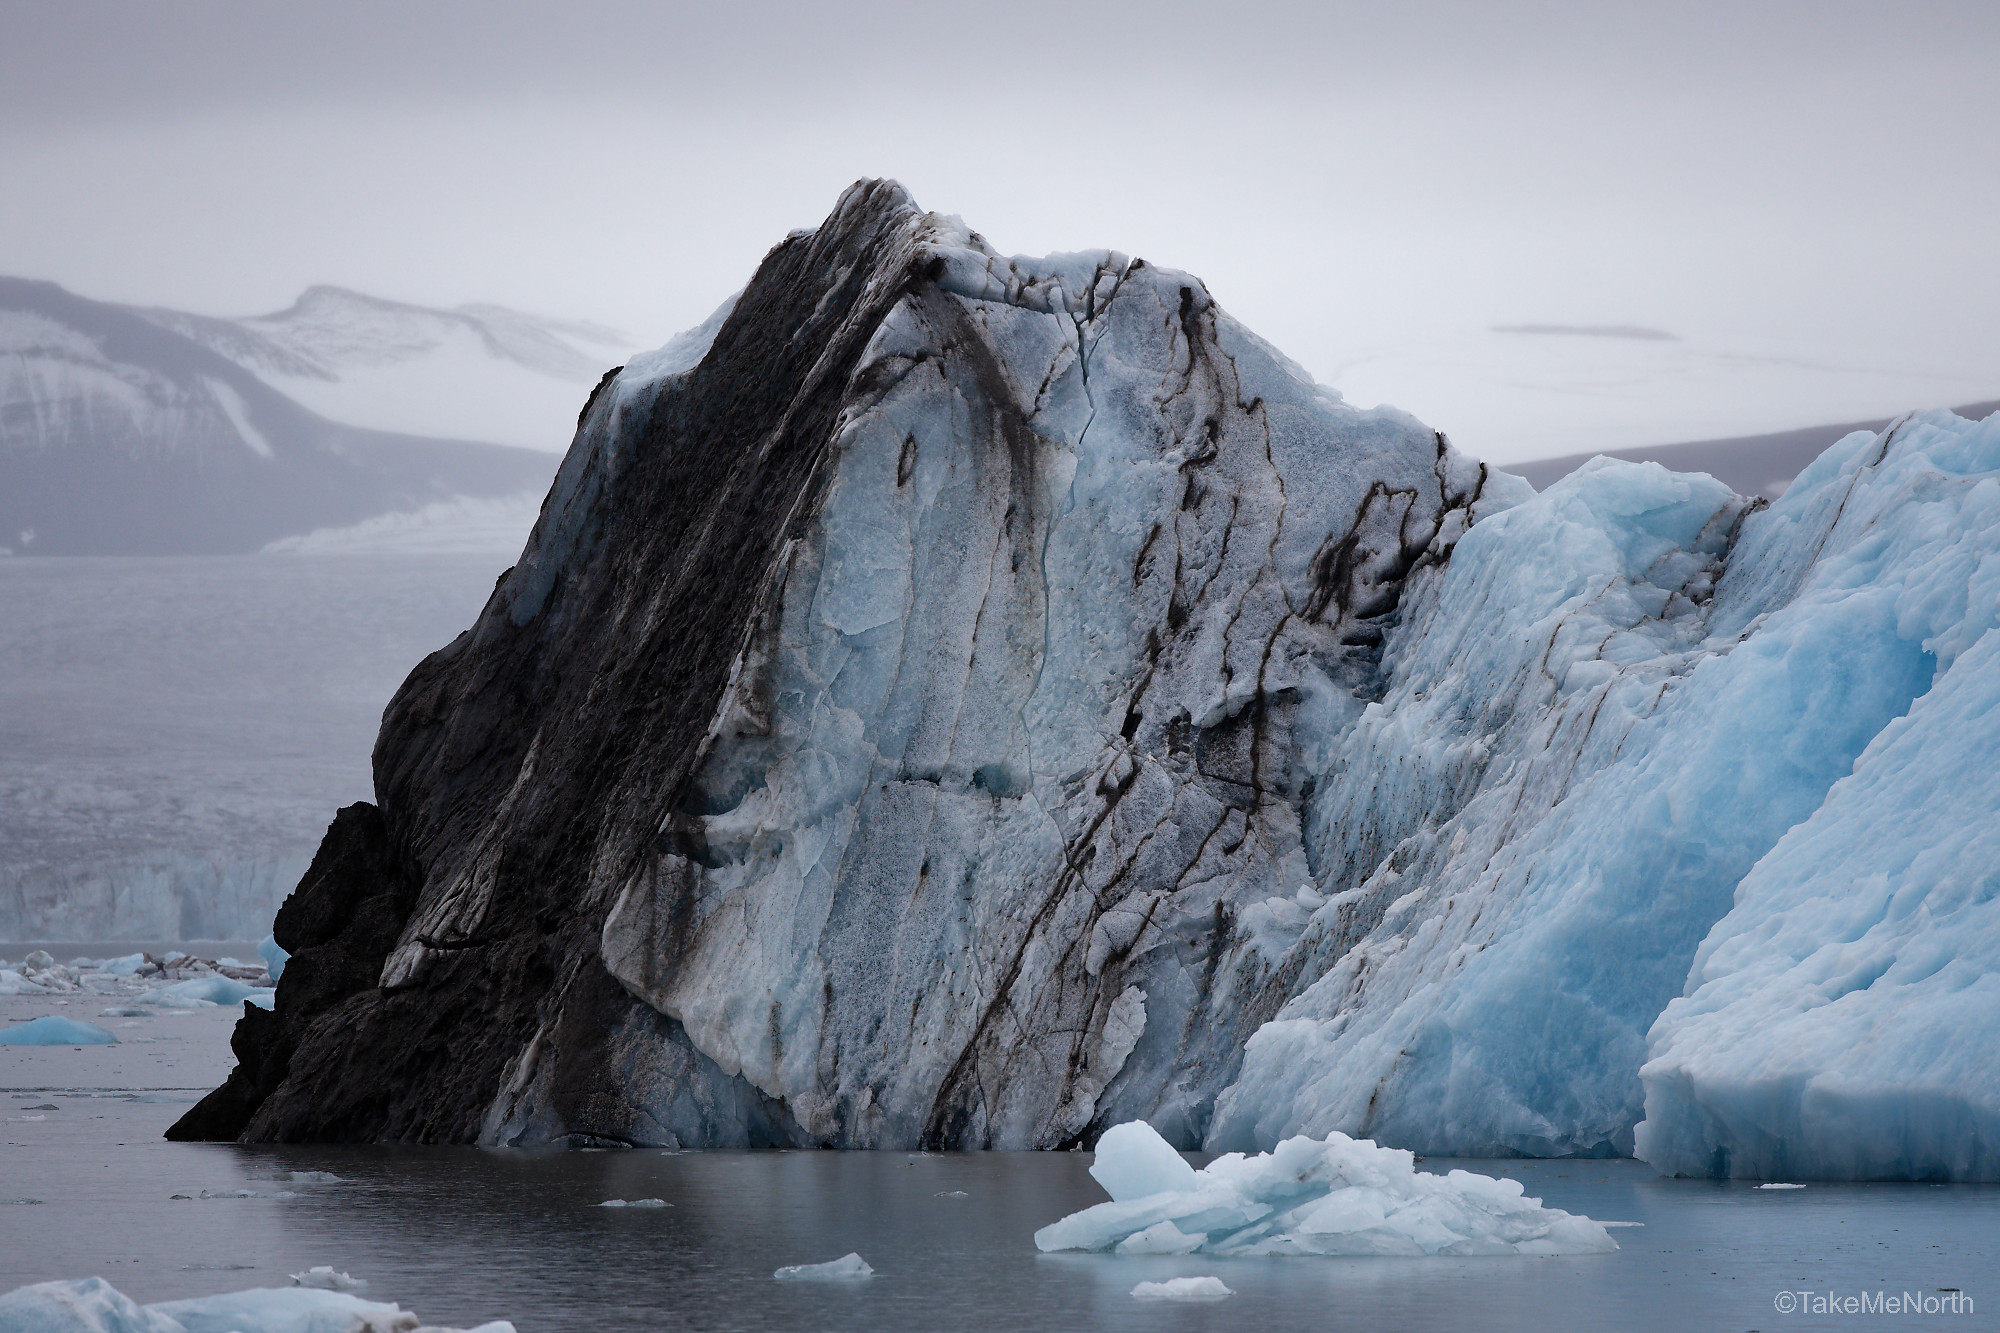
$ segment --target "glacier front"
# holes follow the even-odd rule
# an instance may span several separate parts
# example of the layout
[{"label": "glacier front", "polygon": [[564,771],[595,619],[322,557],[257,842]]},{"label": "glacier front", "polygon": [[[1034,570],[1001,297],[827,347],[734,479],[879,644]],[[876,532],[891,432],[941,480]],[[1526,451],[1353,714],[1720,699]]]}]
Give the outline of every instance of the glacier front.
[{"label": "glacier front", "polygon": [[[859,183],[818,230],[793,234],[707,324],[599,384],[526,549],[470,631],[418,667],[388,710],[375,753],[376,802],[343,809],[273,932],[288,955],[274,1011],[245,1016],[234,1075],[175,1128],[177,1136],[661,1145],[1066,1147],[1140,1120],[1177,1146],[1251,1150],[1336,1131],[1426,1153],[1620,1154],[1671,1142],[1674,1171],[1761,1162],[1739,1137],[1863,1131],[1739,1092],[1765,1054],[1736,1038],[1798,984],[1764,976],[1779,916],[1807,943],[1816,911],[1766,871],[1819,817],[1843,797],[1957,671],[1990,682],[1975,644],[1994,616],[1979,495],[1995,487],[1994,430],[1936,413],[1842,442],[1770,508],[1708,478],[1604,459],[1538,495],[1395,409],[1356,410],[1224,314],[1196,278],[1110,251],[1011,260],[887,182]],[[1992,1090],[1938,1038],[1937,1104],[1994,1106]],[[1872,951],[1973,947],[1905,922]],[[1953,794],[1968,812],[1993,788],[1995,763],[1965,739],[1976,777]],[[1887,1069],[1868,1103],[1891,1119],[1916,1093]],[[1977,729],[1970,693],[1936,727]],[[1804,1147],[1787,1172],[1845,1169]]]}]

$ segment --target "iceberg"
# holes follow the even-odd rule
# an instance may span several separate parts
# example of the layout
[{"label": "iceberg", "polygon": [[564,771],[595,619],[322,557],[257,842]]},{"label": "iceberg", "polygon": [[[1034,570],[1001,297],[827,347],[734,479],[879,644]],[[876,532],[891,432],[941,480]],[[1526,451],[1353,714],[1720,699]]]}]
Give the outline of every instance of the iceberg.
[{"label": "iceberg", "polygon": [[266,936],[257,946],[258,953],[264,964],[269,975],[274,982],[281,978],[285,964],[288,960],[289,954],[277,944],[274,937]]},{"label": "iceberg", "polygon": [[0,996],[9,995],[30,995],[47,993],[46,988],[29,979],[20,970],[0,970]]},{"label": "iceberg", "polygon": [[[1853,437],[1808,470],[1770,511],[1765,544],[1776,545],[1785,531],[1827,534],[1814,570],[1792,602],[1826,616],[1844,601],[1870,599],[1929,676],[1904,715],[1878,731],[1821,801],[1744,876],[1693,957],[1683,992],[1666,1005],[1649,1032],[1637,1153],[1669,1174],[1795,1179],[2000,1180],[2000,935],[2000,581],[2000,415],[1976,427],[1942,413],[1908,420],[1884,438]],[[1859,653],[1848,670],[1871,667]]]},{"label": "iceberg", "polygon": [[168,1008],[198,1008],[213,1005],[228,1005],[246,1002],[268,1010],[274,1007],[275,993],[274,989],[254,987],[234,978],[220,975],[209,975],[173,983],[147,994],[139,1003]]},{"label": "iceberg", "polygon": [[35,1046],[72,1046],[118,1044],[114,1034],[96,1024],[54,1015],[46,1015],[0,1031],[0,1044]]},{"label": "iceberg", "polygon": [[774,1278],[781,1281],[837,1281],[870,1278],[874,1270],[856,1253],[850,1253],[838,1259],[818,1264],[784,1266],[774,1271]]},{"label": "iceberg", "polygon": [[[1380,1143],[1430,1155],[1643,1155],[1678,1174],[2000,1179],[2000,1076],[1988,1068],[2000,962],[1991,814],[1999,805],[2000,423],[1925,412],[1836,443],[1774,504],[1662,466],[1597,459],[1538,494],[1400,411],[1351,405],[1228,316],[1196,277],[1114,251],[1018,257],[879,180],[851,187],[821,227],[786,238],[714,319],[599,383],[526,547],[469,630],[416,668],[382,719],[373,802],[342,809],[271,933],[288,956],[285,1009],[244,1017],[231,1079],[174,1127],[178,1138],[392,1138],[414,1123],[479,1144],[1074,1149],[1140,1120],[1165,1141],[1143,1176],[1180,1148],[1267,1156],[1291,1141]],[[1106,1243],[1170,1254],[1197,1233],[1161,1214]],[[1329,1213],[1301,1236],[1365,1233]]]},{"label": "iceberg", "polygon": [[1322,1141],[1298,1136],[1254,1157],[1228,1153],[1197,1172],[1142,1121],[1114,1127],[1101,1138],[1092,1172],[1113,1199],[1069,1216],[1034,1233],[1040,1251],[1080,1250],[1132,1254],[1458,1256],[1481,1255],[1569,1255],[1613,1252],[1618,1248],[1601,1224],[1525,1197],[1521,1183],[1454,1170],[1443,1176],[1415,1171],[1413,1154],[1332,1133]]}]

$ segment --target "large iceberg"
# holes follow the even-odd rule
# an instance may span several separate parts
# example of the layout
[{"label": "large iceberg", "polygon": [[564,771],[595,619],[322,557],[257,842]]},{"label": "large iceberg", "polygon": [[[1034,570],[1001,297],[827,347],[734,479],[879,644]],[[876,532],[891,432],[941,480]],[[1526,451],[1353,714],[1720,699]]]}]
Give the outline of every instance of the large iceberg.
[{"label": "large iceberg", "polygon": [[[1839,443],[1771,507],[1706,477],[1602,459],[1537,495],[1398,411],[1351,407],[1223,313],[1197,278],[1110,251],[1013,259],[886,182],[860,183],[820,228],[789,237],[709,322],[599,384],[527,547],[469,632],[419,666],[387,711],[375,753],[377,802],[343,809],[273,930],[285,963],[275,1013],[245,1016],[232,1080],[175,1127],[177,1135],[692,1146],[1059,1147],[1144,1119],[1174,1146],[1247,1151],[1339,1133],[1433,1154],[1650,1154],[1670,1170],[1994,1176],[1989,1119],[1986,827],[2000,770],[1991,710],[1999,424],[1928,413]],[[1949,812],[1957,831],[1923,846],[1919,812]]]},{"label": "large iceberg", "polygon": [[1300,1136],[1254,1157],[1228,1153],[1197,1172],[1143,1121],[1113,1127],[1100,1138],[1091,1172],[1113,1198],[1036,1231],[1035,1244],[1042,1251],[1081,1250],[1137,1254],[1452,1256],[1491,1255],[1563,1255],[1612,1252],[1618,1248],[1601,1224],[1524,1198],[1522,1183],[1453,1169],[1445,1177],[1416,1171],[1412,1154],[1331,1133],[1322,1141]]}]

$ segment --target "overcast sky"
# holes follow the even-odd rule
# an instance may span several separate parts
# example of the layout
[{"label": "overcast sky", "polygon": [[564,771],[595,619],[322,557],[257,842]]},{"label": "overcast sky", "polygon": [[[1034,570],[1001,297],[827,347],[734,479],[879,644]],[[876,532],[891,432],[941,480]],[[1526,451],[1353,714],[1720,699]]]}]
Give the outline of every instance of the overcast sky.
[{"label": "overcast sky", "polygon": [[89,296],[233,315],[279,308],[314,281],[435,305],[481,300],[610,323],[652,343],[704,317],[790,228],[815,223],[855,177],[896,176],[929,208],[959,214],[1006,252],[1112,247],[1201,275],[1222,304],[1352,401],[1394,401],[1496,461],[1799,425],[2000,396],[2000,4],[1785,5],[907,4],[876,0],[853,5],[100,3],[0,0],[0,272],[53,279]]}]

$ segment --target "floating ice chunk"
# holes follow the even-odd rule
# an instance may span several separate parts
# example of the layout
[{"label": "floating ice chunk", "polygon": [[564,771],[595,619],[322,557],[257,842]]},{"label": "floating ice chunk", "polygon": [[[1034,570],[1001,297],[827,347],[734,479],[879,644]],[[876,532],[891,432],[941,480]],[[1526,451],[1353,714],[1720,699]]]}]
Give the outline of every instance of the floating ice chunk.
[{"label": "floating ice chunk", "polygon": [[273,981],[279,980],[290,956],[288,952],[278,945],[273,936],[267,936],[257,944],[257,951]]},{"label": "floating ice chunk", "polygon": [[1214,1276],[1175,1277],[1162,1282],[1139,1282],[1130,1293],[1136,1299],[1199,1302],[1221,1300],[1235,1293]]},{"label": "floating ice chunk", "polygon": [[1191,1253],[1203,1243],[1205,1236],[1199,1233],[1190,1236],[1182,1232],[1170,1221],[1163,1221],[1126,1237],[1115,1248],[1114,1252],[1121,1255],[1160,1254],[1176,1255]]},{"label": "floating ice chunk", "polygon": [[[141,1306],[99,1278],[51,1282],[16,1289],[0,1297],[0,1328],[9,1333],[460,1333],[450,1329],[423,1325],[419,1317],[393,1304],[369,1302],[347,1292],[307,1286],[256,1289]],[[499,1319],[462,1333],[516,1333],[510,1322]],[[242,1267],[238,1265],[189,1265],[193,1267]]]},{"label": "floating ice chunk", "polygon": [[[1169,1222],[1180,1236],[1197,1239],[1192,1252],[1256,1255],[1538,1255],[1604,1253],[1618,1249],[1603,1227],[1588,1218],[1542,1207],[1538,1199],[1524,1197],[1521,1183],[1455,1170],[1443,1177],[1415,1171],[1413,1155],[1334,1132],[1323,1140],[1297,1136],[1256,1157],[1227,1153],[1199,1172],[1187,1167],[1189,1187],[1115,1199],[1064,1218],[1034,1234],[1038,1249],[1158,1253],[1149,1246],[1172,1238],[1155,1227]],[[1163,1162],[1159,1151],[1139,1142],[1150,1134],[1168,1154],[1172,1150],[1144,1122],[1131,1122],[1105,1134],[1117,1134],[1109,1177],[1146,1183],[1143,1173],[1122,1174],[1133,1161]]]},{"label": "floating ice chunk", "polygon": [[851,1252],[840,1258],[826,1263],[780,1267],[774,1273],[774,1278],[781,1281],[816,1280],[845,1280],[871,1278],[874,1270],[856,1253]]},{"label": "floating ice chunk", "polygon": [[962,1198],[969,1197],[968,1193],[962,1190],[939,1191],[934,1197],[947,1198]]},{"label": "floating ice chunk", "polygon": [[318,1171],[292,1171],[284,1178],[293,1183],[320,1184],[347,1183],[346,1179],[330,1172]]},{"label": "floating ice chunk", "polygon": [[134,975],[146,964],[146,955],[142,952],[104,960],[97,969],[104,974],[118,976],[127,976]]},{"label": "floating ice chunk", "polygon": [[102,1279],[95,1277],[79,1281],[49,1282],[19,1288],[0,1297],[0,1327],[11,1333],[186,1333],[185,1327],[166,1315],[138,1305]]},{"label": "floating ice chunk", "polygon": [[117,1038],[110,1031],[91,1023],[59,1016],[49,1015],[31,1020],[0,1033],[0,1045],[71,1046],[117,1044]]},{"label": "floating ice chunk", "polygon": [[266,1191],[250,1189],[243,1189],[228,1191],[210,1191],[205,1189],[200,1191],[197,1197],[204,1200],[213,1199],[253,1198],[268,1199],[289,1199],[299,1197],[294,1191]]},{"label": "floating ice chunk", "polygon": [[[113,1006],[100,1011],[99,1017],[139,1018],[156,1016],[153,1009],[131,1006]],[[123,1026],[136,1026],[136,1024],[124,1024]]]},{"label": "floating ice chunk", "polygon": [[294,1286],[328,1291],[355,1292],[365,1290],[368,1284],[365,1280],[357,1279],[328,1265],[310,1267],[306,1272],[289,1275]]},{"label": "floating ice chunk", "polygon": [[30,980],[17,970],[0,970],[0,996],[9,995],[40,994],[46,993],[46,988]]},{"label": "floating ice chunk", "polygon": [[422,1321],[393,1304],[370,1302],[350,1293],[301,1287],[284,1288],[261,1288],[142,1307],[147,1311],[168,1316],[189,1333],[414,1333]]},{"label": "floating ice chunk", "polygon": [[1196,1171],[1150,1125],[1140,1120],[1113,1126],[1098,1141],[1090,1174],[1116,1202],[1124,1202],[1168,1191],[1182,1192],[1196,1188]]},{"label": "floating ice chunk", "polygon": [[1794,1190],[1806,1188],[1805,1184],[1791,1183],[1769,1182],[1757,1186],[1756,1188],[1762,1190]]},{"label": "floating ice chunk", "polygon": [[269,1009],[273,1007],[275,992],[267,988],[258,988],[226,976],[210,975],[171,984],[145,997],[140,1003],[169,1008],[199,1008],[214,1005],[230,1005],[247,1002]]},{"label": "floating ice chunk", "polygon": [[612,1199],[604,1201],[595,1206],[607,1208],[633,1208],[652,1209],[673,1207],[674,1206],[660,1198],[645,1198],[636,1200]]}]

